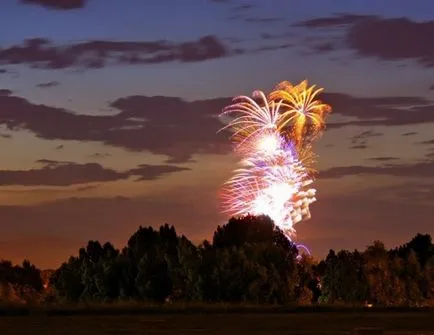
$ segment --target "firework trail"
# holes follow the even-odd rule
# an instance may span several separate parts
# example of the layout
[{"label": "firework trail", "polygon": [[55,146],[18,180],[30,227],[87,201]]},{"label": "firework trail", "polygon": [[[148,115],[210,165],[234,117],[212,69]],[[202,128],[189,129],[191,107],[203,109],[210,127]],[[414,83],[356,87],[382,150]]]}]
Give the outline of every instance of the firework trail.
[{"label": "firework trail", "polygon": [[316,171],[314,167],[316,156],[313,152],[311,142],[318,137],[325,126],[325,119],[331,108],[315,98],[323,89],[316,89],[315,85],[309,87],[306,80],[295,86],[286,81],[281,83],[267,96],[261,91],[254,91],[252,97],[242,96],[234,98],[233,103],[222,110],[221,116],[232,117],[226,126],[220,130],[230,129],[234,132],[231,137],[235,145],[235,151],[243,157],[240,163],[241,167],[235,171],[233,176],[223,185],[222,202],[225,212],[234,216],[256,215],[267,214],[292,242],[295,235],[294,224],[310,218],[309,205],[315,201],[316,190],[310,187],[313,182]]}]

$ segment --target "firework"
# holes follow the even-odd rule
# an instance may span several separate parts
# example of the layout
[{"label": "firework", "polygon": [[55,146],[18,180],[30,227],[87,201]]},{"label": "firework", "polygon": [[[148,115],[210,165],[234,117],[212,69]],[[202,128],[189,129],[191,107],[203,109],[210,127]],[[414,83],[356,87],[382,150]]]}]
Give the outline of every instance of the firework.
[{"label": "firework", "polygon": [[277,128],[281,115],[278,113],[281,102],[270,101],[269,103],[264,93],[260,91],[255,91],[254,96],[259,97],[262,101],[262,106],[257,102],[251,98],[246,96],[241,96],[237,97],[232,101],[235,103],[223,109],[222,116],[233,114],[237,115],[236,119],[231,120],[227,126],[223,127],[220,131],[230,128],[234,131],[232,137],[233,140],[237,145],[236,149],[246,151],[252,150],[251,145],[259,140],[260,142],[264,135],[272,135],[273,133],[277,133]]},{"label": "firework", "polygon": [[316,155],[312,151],[311,141],[317,138],[324,126],[325,117],[330,111],[330,107],[315,98],[323,89],[315,89],[315,85],[308,88],[307,81],[303,82],[294,86],[288,82],[281,82],[268,97],[261,91],[255,91],[252,98],[245,96],[236,97],[231,105],[223,109],[222,116],[233,117],[223,129],[230,129],[234,132],[231,137],[235,145],[236,152],[242,155],[241,166],[224,185],[222,194],[224,211],[235,216],[256,215],[268,215],[290,240],[295,236],[294,224],[310,218],[310,204],[316,201],[316,190],[310,187],[314,180]]},{"label": "firework", "polygon": [[292,139],[298,147],[302,147],[304,140],[310,141],[319,135],[324,128],[326,115],[331,111],[331,107],[315,98],[323,91],[322,87],[317,89],[315,85],[309,87],[306,79],[299,84],[294,86],[285,81],[276,86],[275,90],[269,94],[270,101],[280,101],[283,112],[279,115],[280,120],[279,127],[279,131],[290,131]]}]

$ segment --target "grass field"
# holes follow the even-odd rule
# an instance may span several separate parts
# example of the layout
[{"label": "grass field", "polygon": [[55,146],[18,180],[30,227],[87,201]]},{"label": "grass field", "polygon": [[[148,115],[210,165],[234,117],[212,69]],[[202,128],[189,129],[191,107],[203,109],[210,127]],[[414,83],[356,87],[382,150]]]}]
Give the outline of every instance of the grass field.
[{"label": "grass field", "polygon": [[308,334],[312,335],[333,334],[355,334],[354,329],[365,327],[376,327],[384,330],[384,334],[391,335],[417,334],[434,335],[434,314],[430,312],[402,313],[398,312],[378,313],[365,312],[327,313],[233,313],[217,314],[213,313],[199,314],[173,314],[101,315],[63,315],[51,316],[45,313],[34,314],[29,316],[6,316],[0,317],[0,335],[14,334],[19,335],[47,335],[51,334],[72,335],[118,334],[122,335],[143,334],[174,334],[178,335],[195,334],[210,334],[233,335],[253,334],[258,335]]}]

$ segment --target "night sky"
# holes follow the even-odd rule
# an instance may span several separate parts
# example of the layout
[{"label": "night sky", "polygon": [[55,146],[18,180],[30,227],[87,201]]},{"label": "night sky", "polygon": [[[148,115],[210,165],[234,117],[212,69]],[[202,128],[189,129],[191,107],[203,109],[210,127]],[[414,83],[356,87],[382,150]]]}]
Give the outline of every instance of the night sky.
[{"label": "night sky", "polygon": [[25,257],[43,268],[58,266],[89,240],[111,241],[120,249],[139,225],[156,227],[167,222],[197,243],[211,238],[213,231],[229,219],[219,213],[218,188],[230,176],[238,158],[232,154],[227,133],[215,134],[222,125],[215,117],[234,95],[250,95],[254,89],[271,90],[279,81],[288,80],[295,83],[305,79],[326,89],[322,99],[333,107],[326,132],[314,147],[319,155],[318,202],[311,205],[312,219],[296,225],[299,241],[308,245],[316,257],[323,257],[329,249],[360,249],[378,238],[391,248],[407,241],[418,232],[433,234],[434,196],[434,8],[432,1],[324,0],[312,2],[285,0],[184,0],[145,1],[141,0],[15,0],[0,3],[0,40],[0,258],[21,262]]}]

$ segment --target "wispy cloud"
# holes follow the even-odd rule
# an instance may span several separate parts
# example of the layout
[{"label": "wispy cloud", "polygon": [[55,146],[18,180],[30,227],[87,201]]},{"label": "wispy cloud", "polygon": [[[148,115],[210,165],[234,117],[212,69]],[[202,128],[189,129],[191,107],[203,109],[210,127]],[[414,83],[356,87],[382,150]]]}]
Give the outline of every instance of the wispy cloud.
[{"label": "wispy cloud", "polygon": [[113,64],[147,64],[164,63],[177,61],[186,63],[193,62],[199,62],[228,56],[233,53],[227,48],[218,37],[209,35],[201,37],[195,41],[176,43],[168,41],[140,41],[134,42],[98,40],[66,45],[55,45],[52,41],[42,38],[34,38],[27,40],[22,44],[0,49],[0,64],[26,64],[34,67],[50,69],[83,68],[101,68]]},{"label": "wispy cloud", "polygon": [[37,5],[45,7],[50,9],[57,10],[71,10],[84,8],[87,2],[87,0],[21,0],[19,1],[23,4],[30,5]]}]

